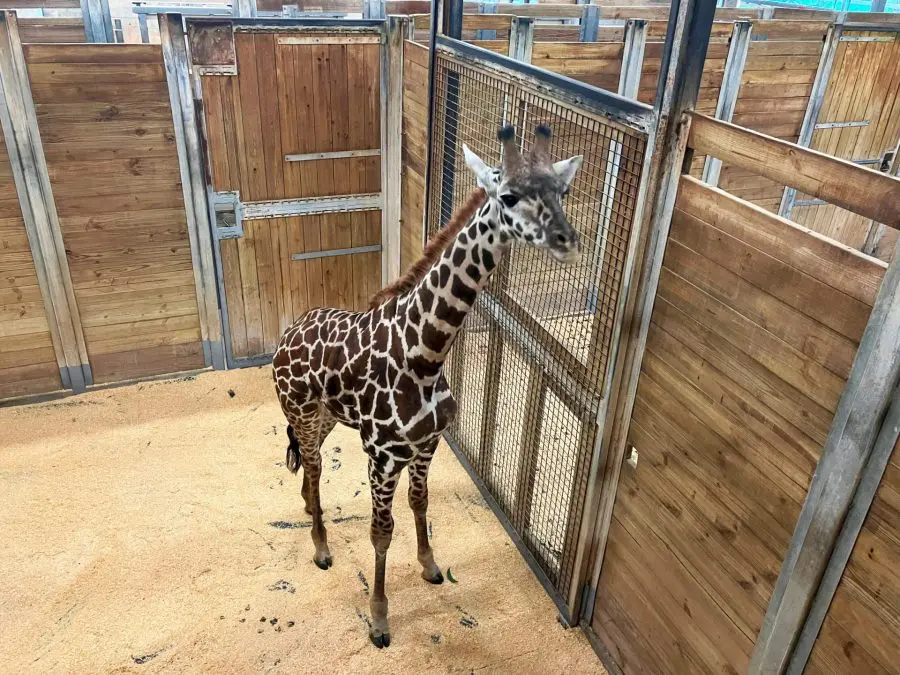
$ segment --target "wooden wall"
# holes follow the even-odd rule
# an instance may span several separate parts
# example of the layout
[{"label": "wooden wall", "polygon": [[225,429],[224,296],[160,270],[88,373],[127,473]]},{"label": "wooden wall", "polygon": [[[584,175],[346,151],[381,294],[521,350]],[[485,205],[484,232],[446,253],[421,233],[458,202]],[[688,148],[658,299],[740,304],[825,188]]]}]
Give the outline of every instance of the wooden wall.
[{"label": "wooden wall", "polygon": [[147,45],[84,45],[25,45],[25,53],[39,127],[93,375],[97,383],[200,368],[204,365],[193,271],[172,118],[160,46]]},{"label": "wooden wall", "polygon": [[617,91],[622,62],[624,47],[621,42],[572,43],[568,42],[540,42],[536,41],[532,51],[532,65],[573,78],[591,85],[612,91]]},{"label": "wooden wall", "polygon": [[810,657],[806,672],[811,675],[838,673],[896,673],[900,652],[900,535],[896,526],[900,518],[900,441],[898,441],[834,597]]},{"label": "wooden wall", "polygon": [[72,18],[50,17],[43,17],[39,18],[18,18],[18,24],[21,38],[23,42],[34,43],[84,43],[86,39],[83,19],[79,17]]},{"label": "wooden wall", "polygon": [[0,399],[57,390],[61,388],[59,368],[56,359],[44,304],[35,269],[4,139],[0,133]]},{"label": "wooden wall", "polygon": [[623,467],[592,625],[624,672],[746,672],[752,650],[802,504],[885,268],[884,264],[822,238],[686,175],[681,183],[654,310],[628,441],[640,453],[637,468]]},{"label": "wooden wall", "polygon": [[404,45],[403,139],[401,199],[402,203],[401,224],[401,270],[405,269],[419,258],[422,250],[425,201],[425,177],[427,157],[428,59],[428,50],[419,44],[407,41]]}]

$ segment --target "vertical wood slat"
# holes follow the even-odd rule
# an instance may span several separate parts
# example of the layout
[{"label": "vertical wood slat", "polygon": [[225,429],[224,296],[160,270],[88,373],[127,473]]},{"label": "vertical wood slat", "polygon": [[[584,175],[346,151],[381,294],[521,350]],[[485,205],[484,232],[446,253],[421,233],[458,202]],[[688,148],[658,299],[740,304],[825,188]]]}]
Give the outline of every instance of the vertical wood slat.
[{"label": "vertical wood slat", "polygon": [[383,285],[400,276],[401,236],[401,198],[403,119],[403,66],[405,23],[400,17],[392,16],[387,19],[381,66],[382,135],[381,139],[382,155],[382,261],[381,280]]},{"label": "vertical wood slat", "polygon": [[189,77],[189,64],[181,15],[159,15],[159,25],[167,83],[172,110],[189,236],[205,361],[217,369],[225,369],[225,354],[215,272],[204,169],[192,89]]},{"label": "vertical wood slat", "polygon": [[898,250],[884,277],[819,462],[798,520],[786,559],[778,578],[756,646],[750,669],[750,673],[779,673],[785,670],[833,551],[838,544],[840,531],[881,430],[892,396],[900,383],[900,352],[897,348],[897,337],[900,333],[900,259]]},{"label": "vertical wood slat", "polygon": [[[739,93],[750,44],[752,25],[751,21],[735,21],[725,65],[725,71],[719,93],[715,115],[716,119],[730,122],[733,116]],[[707,155],[703,169],[702,180],[708,184],[714,186],[718,184],[722,166],[721,160]]]},{"label": "vertical wood slat", "polygon": [[15,14],[3,11],[0,15],[0,76],[3,92],[2,116],[4,135],[41,291],[43,296],[63,386],[71,387],[75,392],[83,391],[92,381],[86,346],[69,270],[39,130]]}]

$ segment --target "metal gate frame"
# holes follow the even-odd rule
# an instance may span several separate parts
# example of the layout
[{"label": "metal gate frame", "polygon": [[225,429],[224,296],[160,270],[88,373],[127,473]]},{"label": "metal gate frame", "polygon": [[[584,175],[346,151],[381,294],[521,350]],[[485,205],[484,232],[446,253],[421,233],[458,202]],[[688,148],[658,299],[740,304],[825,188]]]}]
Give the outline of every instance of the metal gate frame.
[{"label": "metal gate frame", "polygon": [[[586,442],[589,455],[588,481],[583,504],[589,505],[597,501],[598,479],[601,467],[602,443],[623,320],[628,288],[638,254],[639,230],[644,219],[643,208],[647,202],[657,118],[653,107],[442,35],[435,35],[431,47],[429,146],[426,186],[426,218],[425,237],[445,222],[452,210],[455,158],[448,148],[440,166],[435,165],[433,154],[436,140],[441,136],[456,139],[456,115],[450,109],[455,101],[448,95],[447,112],[441,116],[443,128],[435,124],[435,64],[437,55],[447,55],[530,89],[616,126],[642,134],[646,140],[626,259],[622,271],[622,282],[615,309],[616,318],[609,343],[610,352],[599,386],[594,390],[566,363],[541,344],[542,337],[526,316],[510,314],[503,298],[484,290],[475,311],[503,333],[504,339],[518,341],[517,348],[528,354],[543,374],[539,387],[550,387],[550,391],[568,393],[573,405],[583,402],[595,417],[583,423],[581,444]],[[592,528],[588,511],[580,505],[581,521],[574,535],[574,566],[568,588],[557,588],[527,545],[510,516],[505,513],[494,493],[464,452],[458,439],[447,433],[446,440],[554,602],[567,624],[577,623],[581,606],[585,561]],[[428,222],[430,212],[440,218],[441,223]],[[439,206],[431,205],[435,194],[441,194]],[[490,436],[491,426],[482,424],[482,433]],[[502,328],[510,322],[517,327],[514,331]],[[461,386],[457,378],[453,378],[453,387]],[[616,150],[610,148],[610,162]],[[604,193],[612,188],[606,183]]]},{"label": "metal gate frame", "polygon": [[[647,142],[626,261],[623,269],[602,393],[602,406],[598,412],[587,485],[576,546],[576,562],[568,589],[556,590],[492,494],[452,437],[447,439],[491,507],[559,609],[563,619],[571,625],[584,622],[589,626],[604,555],[621,466],[625,458],[627,436],[679,179],[691,158],[686,150],[691,121],[687,114],[696,104],[715,11],[715,0],[672,0],[657,87],[656,103],[652,108],[581,83],[462,43],[462,0],[447,0],[443,5],[443,36],[437,35],[438,9],[433,6],[430,56],[428,146],[433,151],[435,132],[448,133],[435,127],[435,62],[440,50],[450,51],[485,65],[511,78],[520,78],[547,93],[647,133]],[[626,54],[619,89],[636,98],[637,69]],[[429,152],[426,180],[426,205],[433,199],[432,181],[449,181],[446,172],[439,177]],[[427,208],[425,232],[439,224],[429,223]]]},{"label": "metal gate frame", "polygon": [[[400,274],[400,192],[402,121],[402,41],[406,21],[394,16],[386,20],[318,18],[275,18],[187,17],[173,12],[159,15],[160,33],[175,126],[189,231],[199,239],[194,264],[205,301],[200,313],[206,316],[203,344],[215,369],[257,366],[270,362],[271,354],[235,359],[232,347],[220,244],[223,239],[241,237],[243,220],[369,210],[382,210],[381,277],[383,285]],[[202,113],[202,75],[229,75],[237,72],[233,35],[237,32],[288,32],[295,34],[345,33],[351,36],[377,36],[381,46],[380,80],[381,124],[381,191],[377,193],[253,202],[242,202],[237,192],[222,193],[213,191],[205,119]],[[346,255],[365,251],[354,248],[316,252],[316,257]],[[218,225],[218,214],[229,214],[228,225]],[[367,246],[365,252],[377,250]]]}]

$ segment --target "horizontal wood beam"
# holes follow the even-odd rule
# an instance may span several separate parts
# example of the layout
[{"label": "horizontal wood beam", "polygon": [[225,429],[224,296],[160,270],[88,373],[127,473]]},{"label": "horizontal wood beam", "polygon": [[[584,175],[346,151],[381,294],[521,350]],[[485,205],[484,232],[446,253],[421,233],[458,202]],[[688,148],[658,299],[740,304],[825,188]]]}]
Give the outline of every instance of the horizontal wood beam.
[{"label": "horizontal wood beam", "polygon": [[845,160],[834,157],[693,112],[689,145],[698,154],[712,155],[727,164],[740,167],[894,228],[900,230],[900,180]]}]

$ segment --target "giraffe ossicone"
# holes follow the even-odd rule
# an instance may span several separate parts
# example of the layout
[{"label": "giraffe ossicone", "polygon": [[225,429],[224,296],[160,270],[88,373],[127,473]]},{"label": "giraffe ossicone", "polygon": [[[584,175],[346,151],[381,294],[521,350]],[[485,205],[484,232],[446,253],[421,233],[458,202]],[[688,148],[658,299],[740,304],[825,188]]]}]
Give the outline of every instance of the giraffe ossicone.
[{"label": "giraffe ossicone", "polygon": [[530,152],[520,153],[512,126],[499,131],[503,159],[500,167],[490,167],[467,146],[463,147],[466,162],[480,186],[427,245],[422,257],[402,278],[376,294],[368,311],[357,312],[328,308],[311,309],[286,330],[272,360],[277,393],[288,424],[287,467],[294,473],[303,467],[302,495],[311,518],[315,565],[326,571],[333,563],[320,506],[321,445],[338,422],[358,430],[367,456],[372,508],[370,535],[375,552],[375,573],[370,605],[372,615],[371,640],[380,648],[391,644],[384,588],[386,557],[393,533],[392,502],[401,470],[409,471],[408,500],[416,522],[418,557],[425,580],[439,585],[444,577],[435,562],[427,532],[428,470],[442,432],[452,423],[458,409],[442,372],[443,363],[468,314],[510,245],[518,243],[545,248],[558,260],[571,263],[581,256],[581,239],[566,217],[561,202],[583,161],[580,155],[552,163],[550,155],[551,130],[539,125]]}]

